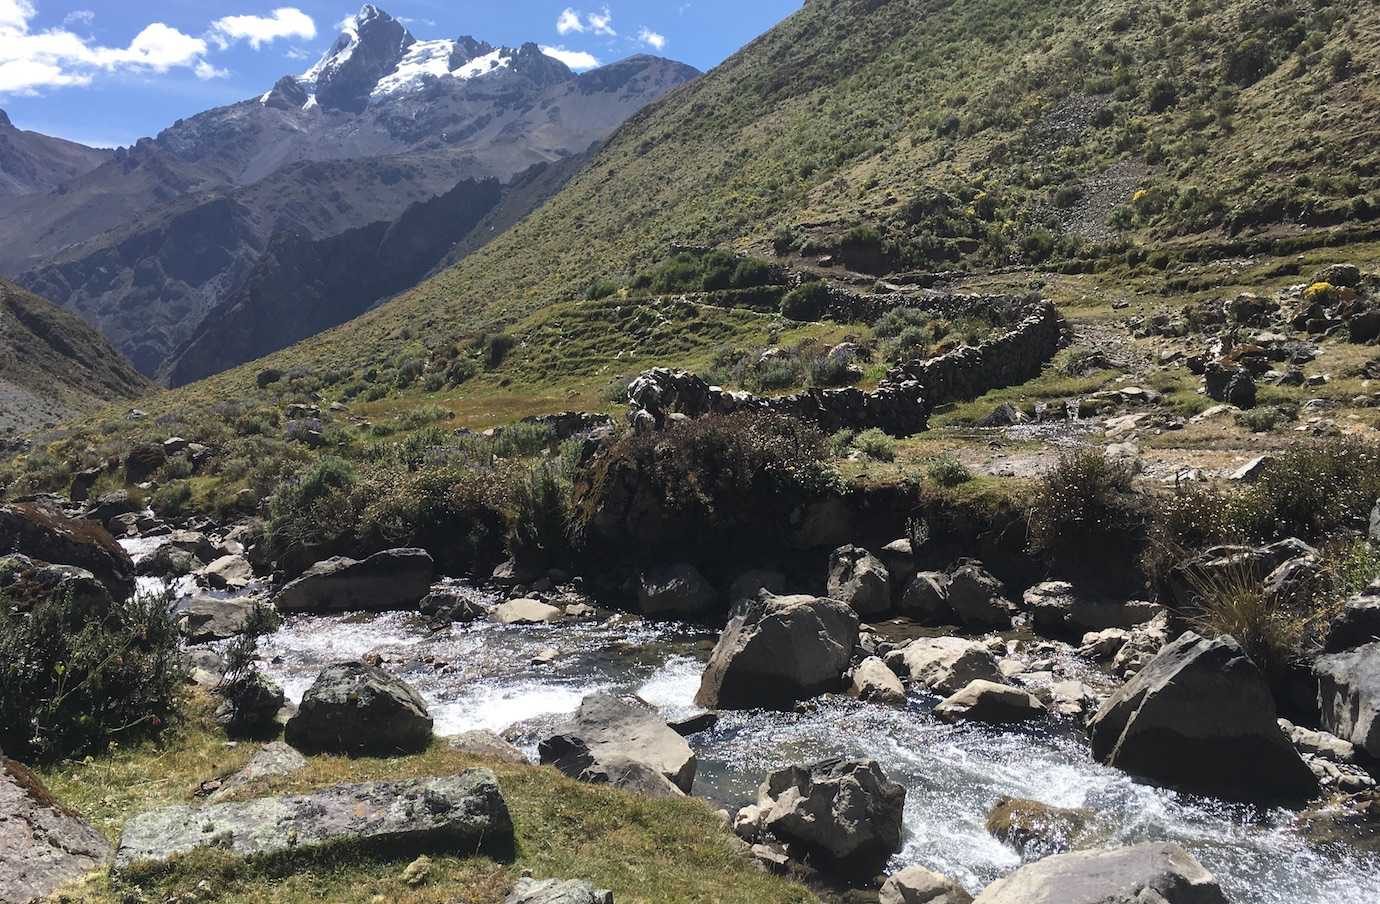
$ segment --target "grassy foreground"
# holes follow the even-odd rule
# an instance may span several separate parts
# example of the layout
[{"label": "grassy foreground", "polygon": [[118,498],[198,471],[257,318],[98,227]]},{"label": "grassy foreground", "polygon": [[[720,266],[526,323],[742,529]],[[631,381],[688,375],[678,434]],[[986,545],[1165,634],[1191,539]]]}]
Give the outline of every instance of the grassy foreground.
[{"label": "grassy foreground", "polygon": [[[482,858],[434,857],[424,881],[404,881],[405,862],[331,858],[296,862],[287,876],[209,856],[184,859],[172,872],[145,886],[124,885],[97,874],[60,894],[65,901],[88,903],[180,900],[236,902],[365,902],[488,904],[501,901],[524,869],[534,876],[585,879],[612,890],[619,904],[666,902],[748,902],[766,904],[815,901],[805,888],[762,872],[734,848],[730,836],[707,804],[698,800],[654,801],[569,780],[550,768],[479,762],[438,742],[422,755],[383,760],[316,756],[302,773],[264,781],[236,798],[298,793],[334,784],[445,775],[482,764],[496,772],[517,829],[517,858],[509,865]],[[192,703],[187,722],[158,742],[52,768],[41,775],[53,793],[115,840],[126,818],[146,809],[191,801],[200,782],[235,771],[259,748],[250,742],[231,746],[209,720],[204,702]]]}]

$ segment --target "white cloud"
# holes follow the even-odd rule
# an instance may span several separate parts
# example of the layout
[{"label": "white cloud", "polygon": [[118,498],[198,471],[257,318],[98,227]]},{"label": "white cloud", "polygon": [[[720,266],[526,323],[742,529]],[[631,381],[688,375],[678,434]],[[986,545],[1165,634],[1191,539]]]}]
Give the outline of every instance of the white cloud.
[{"label": "white cloud", "polygon": [[583,51],[576,51],[568,50],[562,47],[542,46],[541,49],[544,54],[560,61],[574,71],[583,71],[595,68],[601,65],[600,61],[591,54]]},{"label": "white cloud", "polygon": [[76,10],[67,14],[63,20],[63,25],[69,27],[75,27],[80,26],[89,27],[93,25],[96,15],[94,11],[88,10]]},{"label": "white cloud", "polygon": [[208,80],[228,78],[231,74],[229,70],[217,67],[205,60],[199,60],[194,69],[194,73],[199,80]]},{"label": "white cloud", "polygon": [[90,84],[96,71],[135,71],[163,73],[175,68],[200,68],[208,48],[205,40],[184,33],[161,22],[149,24],[125,47],[107,47],[93,44],[90,39],[61,28],[32,32],[29,24],[37,13],[33,0],[0,0],[0,93],[32,93],[41,88],[83,86]]},{"label": "white cloud", "polygon": [[644,27],[639,31],[638,40],[654,48],[659,51],[665,49],[667,42],[665,36],[648,28]]},{"label": "white cloud", "polygon": [[583,33],[586,29],[580,16],[573,8],[567,8],[559,15],[556,25],[557,32],[562,35],[573,33]]},{"label": "white cloud", "polygon": [[284,38],[314,39],[318,32],[313,19],[299,9],[291,7],[276,8],[270,16],[240,15],[228,16],[215,20],[210,26],[209,37],[222,49],[237,41],[244,40],[257,50],[265,44]]},{"label": "white cloud", "polygon": [[562,35],[590,32],[597,35],[614,37],[617,33],[613,27],[613,16],[608,6],[604,6],[601,10],[595,12],[581,13],[572,8],[566,8],[559,16],[556,25],[557,32]]},{"label": "white cloud", "polygon": [[616,36],[616,32],[613,28],[613,18],[608,6],[604,6],[601,12],[587,14],[586,19],[589,29],[596,34],[610,36]]}]

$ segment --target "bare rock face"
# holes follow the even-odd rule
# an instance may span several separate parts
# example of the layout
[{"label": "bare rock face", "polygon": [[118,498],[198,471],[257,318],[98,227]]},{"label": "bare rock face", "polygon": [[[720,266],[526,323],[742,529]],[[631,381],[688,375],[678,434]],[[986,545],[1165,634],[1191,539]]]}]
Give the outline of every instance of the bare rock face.
[{"label": "bare rock face", "polygon": [[413,688],[379,668],[356,662],[331,665],[324,670],[304,696],[297,713],[286,725],[285,738],[293,746],[306,751],[363,755],[384,755],[421,752],[431,743],[433,722],[424,701]]},{"label": "bare rock face", "polygon": [[434,560],[426,551],[419,549],[395,549],[377,553],[361,561],[340,557],[318,563],[301,576],[285,586],[274,598],[274,604],[283,613],[312,612],[384,611],[416,609],[421,601],[430,592],[435,570]]},{"label": "bare rock face", "polygon": [[426,852],[485,851],[502,857],[514,846],[511,817],[493,772],[476,768],[451,777],[335,786],[301,796],[268,798],[198,807],[176,806],[136,815],[126,823],[115,858],[115,870],[160,863],[205,847],[245,858],[311,852],[341,843],[352,843],[362,851],[412,857]]},{"label": "bare rock face", "polygon": [[695,702],[707,709],[780,708],[839,687],[859,637],[859,614],[841,601],[804,596],[775,597],[765,593],[740,608],[724,629],[706,668]]},{"label": "bare rock face", "polygon": [[1069,853],[1039,860],[988,886],[975,900],[975,904],[1152,904],[1228,904],[1228,900],[1211,874],[1180,846],[1170,843],[1151,843],[1107,850]]},{"label": "bare rock face", "polygon": [[876,762],[868,760],[859,761],[831,758],[806,766],[792,766],[770,774],[759,790],[755,817],[763,828],[801,854],[834,874],[872,878],[882,869],[889,858],[900,849],[905,788],[889,780]]},{"label": "bare rock face", "polygon": [[1318,657],[1312,670],[1318,681],[1318,700],[1322,716],[1322,728],[1364,750],[1373,757],[1380,757],[1380,641],[1345,652]]},{"label": "bare rock face", "polygon": [[113,849],[101,833],[56,800],[39,779],[23,766],[0,755],[0,904],[27,904],[45,899],[60,886],[108,863]]},{"label": "bare rock face", "polygon": [[1136,676],[1111,696],[1090,722],[1093,755],[1103,762],[1139,776],[1194,791],[1231,799],[1269,801],[1303,801],[1318,794],[1319,783],[1278,725],[1273,697],[1262,675],[1232,638],[1208,640],[1190,631],[1160,651]]}]

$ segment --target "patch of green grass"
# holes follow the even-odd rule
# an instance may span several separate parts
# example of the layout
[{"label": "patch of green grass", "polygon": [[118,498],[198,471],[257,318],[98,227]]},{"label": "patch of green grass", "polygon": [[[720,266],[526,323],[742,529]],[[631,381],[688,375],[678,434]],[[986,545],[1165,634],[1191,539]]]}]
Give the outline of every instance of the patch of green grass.
[{"label": "patch of green grass", "polygon": [[[422,755],[389,759],[311,758],[302,773],[260,781],[238,797],[296,794],[336,784],[449,775],[478,765],[495,771],[514,821],[517,840],[516,860],[510,864],[478,858],[433,856],[428,880],[415,888],[402,881],[405,862],[339,856],[295,862],[290,870],[265,871],[208,854],[192,856],[146,890],[160,900],[193,891],[199,882],[212,879],[217,901],[233,904],[332,902],[367,904],[377,898],[409,904],[449,904],[456,901],[498,904],[524,869],[536,876],[583,879],[613,890],[619,902],[714,902],[750,904],[806,904],[817,899],[801,886],[759,871],[749,860],[707,803],[695,799],[650,800],[616,790],[574,782],[550,768],[484,762],[456,752],[440,740]],[[111,757],[66,764],[41,774],[54,794],[114,838],[125,819],[145,809],[190,801],[199,782],[227,774],[249,759],[258,744],[227,745],[224,735],[209,722],[204,701],[190,713],[186,725],[160,742],[120,751]],[[71,900],[88,904],[122,903],[131,889],[102,875],[65,890]]]}]

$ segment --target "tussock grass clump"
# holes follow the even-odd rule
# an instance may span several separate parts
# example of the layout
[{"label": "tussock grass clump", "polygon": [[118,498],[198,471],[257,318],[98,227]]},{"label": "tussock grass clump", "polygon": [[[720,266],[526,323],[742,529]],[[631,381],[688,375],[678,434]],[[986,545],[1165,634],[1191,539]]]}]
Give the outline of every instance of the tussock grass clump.
[{"label": "tussock grass clump", "polygon": [[1131,593],[1141,584],[1137,559],[1149,520],[1146,502],[1132,487],[1132,472],[1124,464],[1108,459],[1099,449],[1083,449],[1063,455],[1047,475],[1036,484],[1028,507],[1028,530],[1030,550],[1051,564],[1053,570],[1071,579]]},{"label": "tussock grass clump", "polygon": [[927,466],[927,473],[931,481],[941,487],[952,488],[971,482],[974,478],[972,471],[954,456],[946,454],[937,457]]},{"label": "tussock grass clump", "polygon": [[896,443],[894,439],[883,431],[877,428],[870,428],[859,433],[853,440],[853,446],[870,458],[878,461],[889,462],[896,460]]}]

